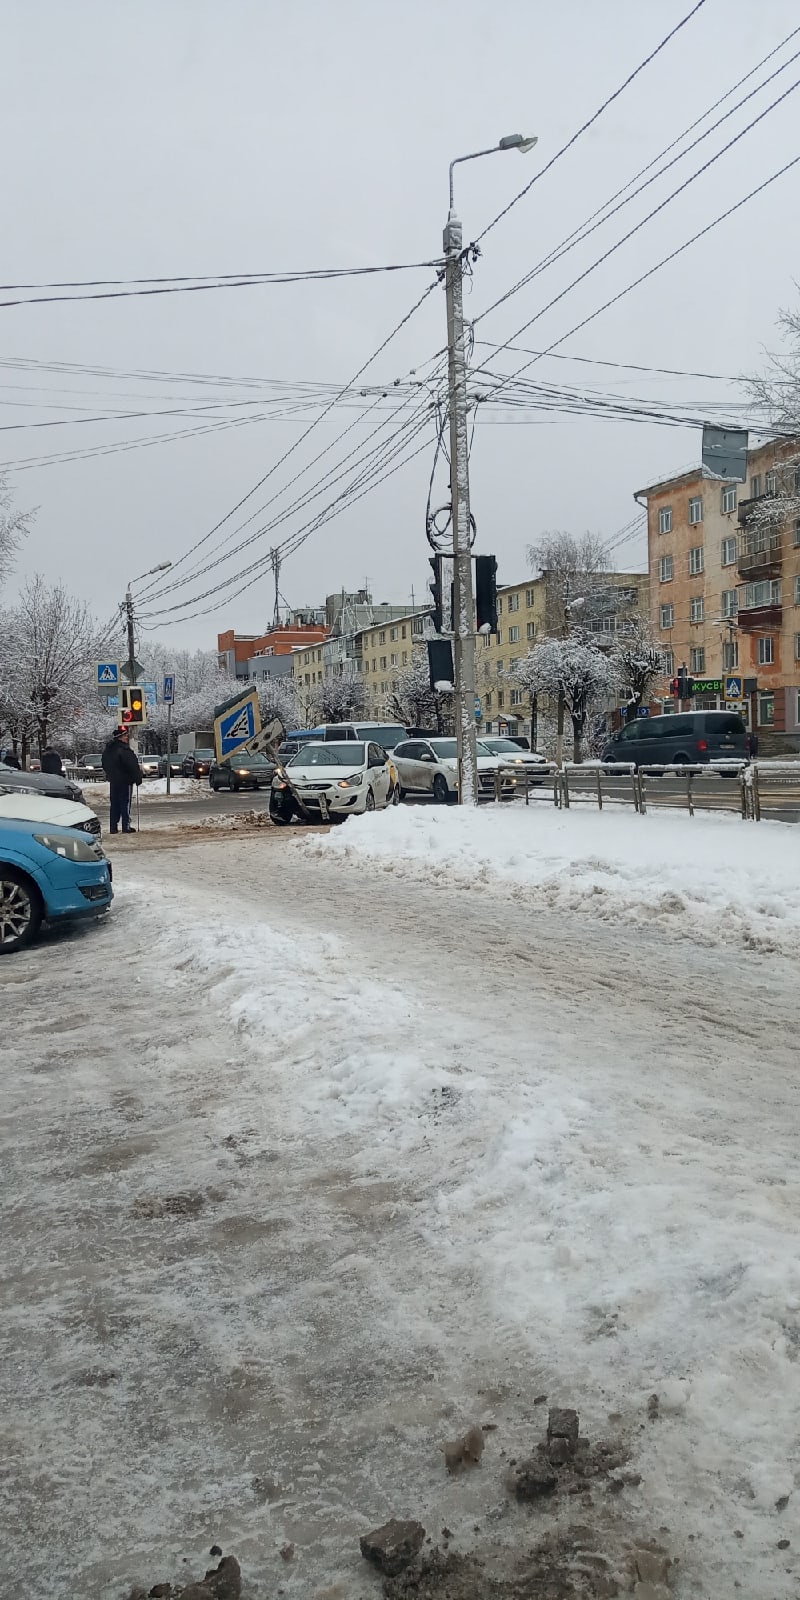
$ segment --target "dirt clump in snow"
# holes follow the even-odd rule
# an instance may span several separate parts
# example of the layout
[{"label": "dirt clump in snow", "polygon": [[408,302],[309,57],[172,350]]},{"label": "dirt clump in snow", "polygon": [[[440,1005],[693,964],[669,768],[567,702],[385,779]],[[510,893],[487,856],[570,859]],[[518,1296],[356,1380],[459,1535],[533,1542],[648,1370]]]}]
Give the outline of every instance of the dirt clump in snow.
[{"label": "dirt clump in snow", "polygon": [[241,1600],[241,1570],[237,1558],[230,1555],[222,1558],[216,1567],[207,1570],[203,1579],[173,1586],[168,1582],[155,1583],[149,1590],[135,1585],[129,1592],[126,1600]]},{"label": "dirt clump in snow", "polygon": [[460,1437],[452,1441],[444,1443],[442,1447],[448,1472],[457,1472],[461,1467],[479,1465],[485,1446],[484,1432],[478,1425],[473,1425]]},{"label": "dirt clump in snow", "polygon": [[398,1574],[411,1563],[421,1548],[425,1537],[425,1529],[418,1521],[393,1519],[360,1538],[361,1555],[388,1576]]}]

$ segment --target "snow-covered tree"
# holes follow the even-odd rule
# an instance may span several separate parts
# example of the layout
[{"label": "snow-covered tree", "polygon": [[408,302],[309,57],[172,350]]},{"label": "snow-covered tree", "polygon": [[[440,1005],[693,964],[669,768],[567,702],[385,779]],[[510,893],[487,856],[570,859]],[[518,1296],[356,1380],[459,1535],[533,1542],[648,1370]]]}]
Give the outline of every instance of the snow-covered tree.
[{"label": "snow-covered tree", "polygon": [[648,620],[640,615],[629,620],[624,632],[619,635],[613,653],[613,658],[617,671],[620,691],[627,696],[629,708],[632,713],[649,698],[651,689],[666,670],[666,655],[655,638]]},{"label": "snow-covered tree", "polygon": [[337,723],[347,721],[362,714],[364,703],[364,692],[361,678],[353,674],[345,674],[339,676],[327,678],[311,689],[310,704],[313,708],[314,716],[322,723]]},{"label": "snow-covered tree", "polygon": [[577,538],[565,531],[545,532],[538,541],[528,546],[527,557],[532,570],[543,578],[545,587],[545,631],[549,637],[565,637],[576,626],[584,625],[589,617],[599,613],[601,607],[609,603],[608,556],[601,538],[588,532]]},{"label": "snow-covered tree", "polygon": [[262,721],[266,723],[275,717],[279,718],[287,730],[297,727],[298,713],[296,686],[292,675],[278,676],[258,680],[258,690]]},{"label": "snow-covered tree", "polygon": [[433,729],[441,732],[451,727],[453,722],[453,695],[433,690],[431,686],[427,650],[418,649],[413,652],[411,662],[397,672],[396,682],[397,686],[390,695],[387,709],[390,716],[406,726]]},{"label": "snow-covered tree", "polygon": [[601,650],[587,637],[576,632],[564,638],[549,638],[536,645],[518,664],[509,675],[510,680],[526,690],[531,695],[551,697],[560,706],[564,706],[570,715],[573,729],[573,759],[580,762],[587,717],[592,707],[614,694],[618,684],[618,670],[615,662],[609,654]]},{"label": "snow-covered tree", "polygon": [[11,569],[15,556],[23,539],[30,532],[30,525],[35,513],[31,511],[22,512],[13,509],[13,497],[5,474],[0,471],[0,590]]},{"label": "snow-covered tree", "polygon": [[776,452],[775,477],[775,493],[757,501],[751,508],[747,526],[777,530],[789,521],[795,522],[800,516],[800,312],[783,312],[778,320],[786,350],[770,354],[766,371],[752,379],[748,385],[753,401],[767,416],[770,427],[777,436],[785,438],[786,444]]},{"label": "snow-covered tree", "polygon": [[20,743],[24,749],[33,740],[42,753],[54,728],[77,716],[86,699],[87,687],[99,647],[99,630],[85,603],[69,595],[61,584],[49,586],[39,574],[23,587],[16,605],[4,614],[0,635],[0,717],[11,733],[14,744]]}]

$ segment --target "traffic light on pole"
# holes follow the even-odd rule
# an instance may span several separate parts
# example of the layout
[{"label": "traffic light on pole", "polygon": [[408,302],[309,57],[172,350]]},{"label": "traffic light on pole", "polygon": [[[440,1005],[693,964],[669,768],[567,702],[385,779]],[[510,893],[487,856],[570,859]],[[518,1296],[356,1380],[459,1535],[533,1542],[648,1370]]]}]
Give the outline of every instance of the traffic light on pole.
[{"label": "traffic light on pole", "polygon": [[429,589],[432,597],[433,607],[432,617],[434,630],[437,634],[443,632],[443,610],[441,557],[435,556],[428,559],[434,576],[429,584]]},{"label": "traffic light on pole", "polygon": [[498,628],[497,605],[497,559],[492,555],[475,557],[475,588],[477,623],[478,630],[496,634]]},{"label": "traffic light on pole", "polygon": [[144,688],[133,686],[122,686],[120,692],[121,723],[126,726],[141,725],[146,721],[146,700]]}]

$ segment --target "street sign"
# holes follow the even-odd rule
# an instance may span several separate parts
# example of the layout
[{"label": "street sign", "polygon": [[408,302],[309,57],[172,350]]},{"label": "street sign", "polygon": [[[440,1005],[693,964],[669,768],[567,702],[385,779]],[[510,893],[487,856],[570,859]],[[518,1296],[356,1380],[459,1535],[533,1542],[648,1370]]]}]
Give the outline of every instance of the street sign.
[{"label": "street sign", "polygon": [[132,663],[125,662],[121,664],[120,671],[122,675],[128,682],[135,683],[144,670],[143,666],[139,661],[134,658]]},{"label": "street sign", "polygon": [[478,721],[482,720],[482,702],[480,696],[476,695],[475,698],[474,710],[475,720]]},{"label": "street sign", "polygon": [[724,691],[726,699],[735,700],[741,699],[742,695],[742,680],[741,676],[728,676],[725,680],[725,686]]},{"label": "street sign", "polygon": [[639,705],[637,708],[637,718],[646,718],[650,716],[650,708],[647,706]]},{"label": "street sign", "polygon": [[251,689],[231,702],[218,708],[214,721],[214,736],[217,759],[221,761],[236,753],[241,747],[249,744],[261,730],[260,707],[257,690]]},{"label": "street sign", "polygon": [[747,710],[747,702],[744,700],[726,700],[725,705],[725,710],[731,712],[745,715]]},{"label": "street sign", "polygon": [[143,687],[147,704],[154,707],[158,704],[157,689],[156,683],[145,683]]},{"label": "street sign", "polygon": [[119,698],[119,694],[107,697],[107,705],[108,709],[118,709],[120,701]]},{"label": "street sign", "polygon": [[163,676],[162,698],[164,705],[169,705],[174,704],[175,694],[174,695],[175,683],[175,679],[173,674]]},{"label": "street sign", "polygon": [[283,742],[285,735],[285,727],[280,718],[275,717],[262,727],[261,731],[253,737],[248,746],[249,753],[258,753],[270,746],[278,746]]},{"label": "street sign", "polygon": [[748,431],[741,429],[728,429],[705,423],[702,432],[702,465],[721,479],[745,482],[747,477]]},{"label": "street sign", "polygon": [[102,690],[107,688],[112,690],[118,688],[120,679],[120,670],[118,662],[97,662],[96,673],[97,687]]}]

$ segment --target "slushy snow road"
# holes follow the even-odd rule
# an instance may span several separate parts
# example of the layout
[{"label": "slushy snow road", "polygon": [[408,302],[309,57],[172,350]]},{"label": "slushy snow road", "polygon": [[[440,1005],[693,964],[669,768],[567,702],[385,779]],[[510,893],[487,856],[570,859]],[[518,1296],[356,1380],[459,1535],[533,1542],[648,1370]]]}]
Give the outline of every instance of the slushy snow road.
[{"label": "slushy snow road", "polygon": [[[116,856],[117,903],[109,920],[2,962],[2,1254],[0,1481],[6,1590],[33,1600],[120,1600],[130,1587],[197,1572],[212,1541],[240,1556],[249,1594],[362,1600],[380,1588],[358,1553],[358,1534],[391,1516],[412,1516],[500,1569],[551,1527],[580,1522],[613,1557],[629,1536],[658,1538],[676,1558],[674,1596],[787,1600],[799,1591],[800,1263],[798,1257],[797,966],[775,942],[729,938],[722,911],[696,919],[608,910],[603,894],[561,904],[482,830],[471,841],[477,872],[443,862],[424,833],[461,819],[421,809],[352,821],[328,838],[276,831],[171,849],[127,840]],[[507,1460],[533,1451],[547,1418],[536,1397],[578,1408],[583,1433],[629,1451],[627,1488],[532,1509],[510,1501],[502,1480]],[[494,1424],[479,1469],[448,1478],[439,1445],[475,1421]],[[691,898],[698,833],[682,818],[688,856],[682,878],[672,851],[663,892]],[[524,845],[557,875],[569,844],[541,834],[537,847]],[[786,896],[797,895],[796,835],[781,829]],[[584,845],[596,861],[614,858],[614,818]],[[380,824],[396,830],[390,858],[373,847]],[[738,859],[759,830],[738,826]],[[642,876],[658,877],[661,840]]]}]

